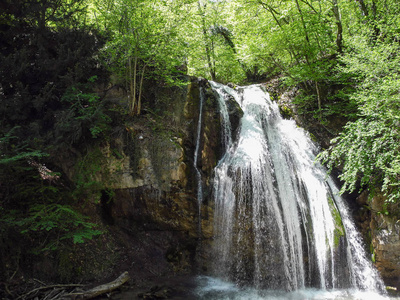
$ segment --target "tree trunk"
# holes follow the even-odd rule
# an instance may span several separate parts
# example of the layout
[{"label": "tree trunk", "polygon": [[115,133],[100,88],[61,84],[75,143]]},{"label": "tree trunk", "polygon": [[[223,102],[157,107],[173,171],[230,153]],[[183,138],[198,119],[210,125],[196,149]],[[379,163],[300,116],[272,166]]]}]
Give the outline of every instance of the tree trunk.
[{"label": "tree trunk", "polygon": [[141,113],[141,102],[142,96],[143,84],[145,72],[146,64],[144,64],[142,71],[140,82],[139,89],[138,101],[137,108],[137,113],[135,114],[140,115]]},{"label": "tree trunk", "polygon": [[340,13],[337,0],[333,0],[333,5],[332,10],[334,14],[336,20],[337,30],[337,34],[336,41],[337,49],[338,53],[342,53],[343,35],[342,36],[343,31],[343,27],[342,26]]},{"label": "tree trunk", "polygon": [[296,2],[297,9],[299,13],[301,21],[304,31],[306,41],[309,47],[310,43],[310,41],[307,30],[303,15],[298,0],[294,1]]},{"label": "tree trunk", "polygon": [[363,15],[363,16],[367,17],[368,15],[368,10],[363,0],[355,0],[355,2],[357,2],[361,11]]},{"label": "tree trunk", "polygon": [[[135,94],[136,78],[134,79],[132,78],[134,71],[133,69],[132,71],[132,59],[133,58],[129,57],[129,82],[130,86],[129,90],[130,90],[129,109],[129,115],[133,115],[135,107],[136,99]],[[136,75],[135,73],[134,77]]]},{"label": "tree trunk", "polygon": [[213,68],[213,65],[211,59],[211,51],[208,39],[207,31],[205,21],[205,17],[204,12],[206,5],[205,3],[204,5],[204,9],[201,8],[201,4],[199,0],[198,2],[198,9],[202,19],[202,26],[203,36],[205,44],[205,48],[208,66],[212,81],[213,80],[215,80],[215,68]]},{"label": "tree trunk", "polygon": [[133,105],[132,114],[135,114],[136,110],[136,106],[137,100],[136,96],[137,86],[137,74],[138,56],[138,51],[137,46],[135,46],[135,50],[134,55],[135,56],[134,61],[133,79],[134,85],[134,92]]},{"label": "tree trunk", "polygon": [[317,81],[315,81],[315,84],[317,95],[318,106],[320,119],[322,119],[321,101],[321,98],[319,86]]},{"label": "tree trunk", "polygon": [[[309,49],[311,48],[310,41],[308,34],[307,28],[304,19],[301,8],[300,7],[298,0],[295,0],[296,4],[298,12],[299,12],[300,18],[304,32],[305,36],[306,44],[307,44],[307,48]],[[304,53],[307,64],[310,64],[308,51],[306,49],[305,53]]]}]

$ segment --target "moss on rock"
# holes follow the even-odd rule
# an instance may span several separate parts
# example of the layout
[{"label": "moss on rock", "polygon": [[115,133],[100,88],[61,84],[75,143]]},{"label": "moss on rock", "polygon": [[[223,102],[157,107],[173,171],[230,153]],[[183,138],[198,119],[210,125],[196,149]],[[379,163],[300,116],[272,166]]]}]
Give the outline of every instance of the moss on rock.
[{"label": "moss on rock", "polygon": [[345,230],[344,226],[342,222],[341,216],[335,204],[333,199],[330,197],[328,197],[328,201],[330,209],[334,222],[335,227],[334,234],[334,245],[336,249],[339,246],[341,238],[345,237]]}]

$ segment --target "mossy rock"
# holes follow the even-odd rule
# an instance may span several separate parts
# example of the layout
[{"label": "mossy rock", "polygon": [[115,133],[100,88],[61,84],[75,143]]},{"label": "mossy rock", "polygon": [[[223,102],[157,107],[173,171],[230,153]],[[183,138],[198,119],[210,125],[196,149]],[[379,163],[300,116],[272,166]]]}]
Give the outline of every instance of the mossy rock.
[{"label": "mossy rock", "polygon": [[290,119],[294,117],[294,113],[291,108],[287,105],[285,104],[283,104],[279,106],[279,108],[281,115],[284,119]]},{"label": "mossy rock", "polygon": [[344,237],[345,235],[345,229],[342,221],[341,216],[332,198],[328,196],[328,201],[330,209],[334,222],[335,227],[334,234],[334,245],[336,249],[338,247],[340,243],[340,239]]}]

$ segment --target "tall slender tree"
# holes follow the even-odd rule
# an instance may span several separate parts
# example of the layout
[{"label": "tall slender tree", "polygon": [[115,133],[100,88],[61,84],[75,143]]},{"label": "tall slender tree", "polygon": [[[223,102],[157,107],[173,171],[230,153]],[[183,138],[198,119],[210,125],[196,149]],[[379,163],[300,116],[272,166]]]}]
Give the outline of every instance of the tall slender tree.
[{"label": "tall slender tree", "polygon": [[185,3],[180,1],[132,0],[118,0],[111,4],[106,0],[98,2],[96,16],[103,22],[105,27],[112,32],[112,40],[105,49],[105,54],[114,73],[119,75],[120,79],[125,82],[129,92],[129,115],[140,115],[142,108],[143,85],[145,78],[157,77],[162,80],[171,81],[179,66],[185,63],[184,44],[179,37],[179,26],[187,16]]}]

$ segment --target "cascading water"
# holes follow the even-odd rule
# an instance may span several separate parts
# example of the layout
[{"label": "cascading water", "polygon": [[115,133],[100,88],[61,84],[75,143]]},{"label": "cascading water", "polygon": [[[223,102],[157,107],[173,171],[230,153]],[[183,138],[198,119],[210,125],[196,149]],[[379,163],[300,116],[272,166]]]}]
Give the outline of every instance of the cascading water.
[{"label": "cascading water", "polygon": [[[242,286],[252,286],[259,290],[272,290],[295,291],[311,288],[323,290],[332,289],[354,289],[383,292],[384,286],[376,271],[366,257],[360,238],[333,181],[327,180],[324,169],[314,163],[316,148],[304,131],[296,126],[293,120],[284,120],[280,115],[277,105],[271,101],[267,93],[259,86],[242,87],[236,90],[223,85],[211,82],[213,89],[217,93],[221,111],[224,147],[227,151],[215,169],[214,190],[215,211],[214,216],[214,275]],[[226,97],[234,97],[244,112],[237,135],[233,136],[225,101]]]},{"label": "cascading water", "polygon": [[200,143],[202,123],[202,118],[204,98],[204,92],[203,88],[200,88],[200,95],[199,112],[196,137],[196,142],[193,161],[196,174],[197,188],[198,213],[198,231],[199,237],[201,234],[201,207],[203,198],[202,183],[201,173],[197,166],[200,147]]}]

